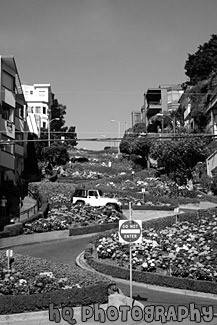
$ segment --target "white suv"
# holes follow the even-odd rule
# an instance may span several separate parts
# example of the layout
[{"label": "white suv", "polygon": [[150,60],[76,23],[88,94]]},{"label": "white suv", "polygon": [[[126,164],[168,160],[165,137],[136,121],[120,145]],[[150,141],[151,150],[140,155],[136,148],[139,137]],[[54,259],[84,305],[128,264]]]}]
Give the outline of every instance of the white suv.
[{"label": "white suv", "polygon": [[88,204],[91,206],[100,207],[105,206],[109,206],[116,209],[117,211],[121,211],[122,207],[122,206],[121,202],[114,198],[112,198],[104,197],[102,191],[97,189],[87,189],[83,188],[85,189],[76,189],[71,198],[71,202],[73,205],[77,205],[82,206],[86,204]]}]

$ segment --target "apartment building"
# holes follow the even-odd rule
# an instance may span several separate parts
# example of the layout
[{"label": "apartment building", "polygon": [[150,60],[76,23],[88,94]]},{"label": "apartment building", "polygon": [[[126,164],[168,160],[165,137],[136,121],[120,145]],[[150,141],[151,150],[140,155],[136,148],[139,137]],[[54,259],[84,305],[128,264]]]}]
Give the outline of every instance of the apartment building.
[{"label": "apartment building", "polygon": [[217,135],[217,94],[214,94],[211,98],[208,105],[207,104],[206,112],[208,119],[208,124],[207,131],[212,134]]},{"label": "apartment building", "polygon": [[28,109],[28,118],[27,120],[30,131],[40,137],[40,132],[41,128],[48,129],[49,124],[48,126],[49,120],[51,107],[53,102],[53,95],[51,89],[51,84],[35,84],[31,85],[22,85],[23,92],[27,103]]},{"label": "apartment building", "polygon": [[132,111],[131,114],[132,124],[132,128],[135,124],[140,123],[142,122],[142,116],[140,111]]},{"label": "apartment building", "polygon": [[194,120],[191,116],[191,101],[189,96],[189,92],[191,88],[191,86],[188,86],[183,93],[179,100],[179,104],[182,109],[183,112],[184,110],[184,126],[188,128],[189,131],[194,128]]},{"label": "apartment building", "polygon": [[1,89],[0,98],[0,167],[0,185],[4,182],[11,181],[16,182],[20,176],[24,168],[24,160],[26,153],[26,146],[27,134],[28,132],[26,119],[27,115],[26,108],[26,104],[15,60],[13,56],[0,56],[0,85]]},{"label": "apartment building", "polygon": [[179,106],[179,100],[182,95],[184,91],[181,85],[179,84],[177,85],[161,85],[157,88],[148,88],[146,92],[145,94],[144,92],[144,104],[141,109],[142,119],[143,122],[147,125],[148,125],[150,118],[158,114],[162,114],[165,112],[173,110],[177,110]]}]

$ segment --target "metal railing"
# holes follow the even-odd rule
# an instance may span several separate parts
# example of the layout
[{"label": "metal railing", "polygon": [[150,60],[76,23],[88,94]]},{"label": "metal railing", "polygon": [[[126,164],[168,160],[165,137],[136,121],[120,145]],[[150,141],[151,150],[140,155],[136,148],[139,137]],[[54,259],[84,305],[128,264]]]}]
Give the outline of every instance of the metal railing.
[{"label": "metal railing", "polygon": [[19,213],[19,214],[18,218],[17,216],[18,222],[31,218],[29,217],[33,215],[37,212],[38,212],[38,202],[36,202],[34,206],[30,207],[30,208]]}]

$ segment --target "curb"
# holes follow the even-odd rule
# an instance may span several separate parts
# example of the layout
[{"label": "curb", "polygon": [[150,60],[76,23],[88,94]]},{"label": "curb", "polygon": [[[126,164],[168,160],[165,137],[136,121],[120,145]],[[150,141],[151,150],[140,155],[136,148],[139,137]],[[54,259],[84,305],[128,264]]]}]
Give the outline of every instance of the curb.
[{"label": "curb", "polygon": [[32,234],[28,235],[23,235],[11,237],[3,238],[0,239],[0,250],[3,250],[7,248],[18,246],[29,245],[42,242],[47,242],[55,240],[59,240],[70,239],[72,240],[86,237],[90,237],[96,235],[96,233],[92,233],[88,234],[73,236],[70,237],[68,234],[69,230],[65,230],[55,231],[49,232]]},{"label": "curb", "polygon": [[[133,281],[133,285],[141,287],[142,286],[147,289],[173,293],[187,296],[196,297],[210,298],[211,299],[217,300],[217,295],[213,294],[188,290],[177,289],[168,287],[157,286]],[[102,275],[102,274],[112,280],[113,280],[118,283],[119,282],[125,284],[129,284],[129,280],[126,280],[112,277],[99,272],[92,268],[87,266],[83,258],[84,252],[81,252],[76,259],[76,265],[88,271]]]},{"label": "curb", "polygon": [[[22,322],[29,322],[29,323],[37,321],[37,324],[50,324],[51,320],[49,320],[49,310],[41,311],[31,312],[16,314],[4,315],[0,315],[0,324],[4,325],[8,325]],[[120,294],[113,294],[108,297],[108,303],[104,304],[99,304],[100,308],[106,311],[109,306],[116,307],[117,309],[124,304],[126,306],[131,306],[130,298],[124,295]],[[78,320],[78,324],[81,324],[80,320],[82,312],[82,306],[77,307],[72,307],[73,311],[73,318]],[[129,322],[126,324],[130,325],[143,323],[143,320],[137,321],[130,319],[130,324]],[[134,306],[138,306],[141,308],[145,307],[139,302],[134,300]],[[121,319],[118,319],[112,323],[117,324],[122,323]],[[64,319],[59,322],[55,321],[55,323],[60,323],[64,322],[65,325]],[[94,305],[90,305],[87,307],[91,307]],[[105,324],[109,324],[106,320]],[[58,310],[62,310],[59,307]]]},{"label": "curb", "polygon": [[[0,315],[0,324],[4,322],[8,323],[11,322],[15,323],[19,321],[25,321],[29,320],[29,321],[33,320],[37,320],[42,322],[44,320],[49,320],[48,315],[49,317],[49,311],[48,310],[44,311],[31,312],[16,314],[4,315]],[[74,315],[74,317],[77,316],[81,315],[80,314],[81,307],[73,307]],[[107,305],[108,304],[104,304],[100,305],[101,308],[106,309]]]}]

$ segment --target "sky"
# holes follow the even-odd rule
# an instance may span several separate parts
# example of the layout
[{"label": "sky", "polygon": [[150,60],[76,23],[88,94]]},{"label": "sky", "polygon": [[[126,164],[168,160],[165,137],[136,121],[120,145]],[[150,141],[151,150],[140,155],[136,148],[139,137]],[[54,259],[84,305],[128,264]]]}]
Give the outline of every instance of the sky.
[{"label": "sky", "polygon": [[[143,95],[148,88],[157,87],[162,84],[177,84],[187,81],[184,66],[189,54],[193,54],[205,42],[209,41],[212,34],[217,34],[217,0],[77,0],[0,0],[0,55],[13,55],[15,59],[22,84],[45,83],[50,83],[56,99],[67,107],[65,118],[67,126],[74,125],[79,139],[118,137],[120,123],[122,136],[127,127],[132,127],[131,111],[140,111],[144,101]],[[114,143],[108,142],[79,141],[77,147],[98,150]]]}]

